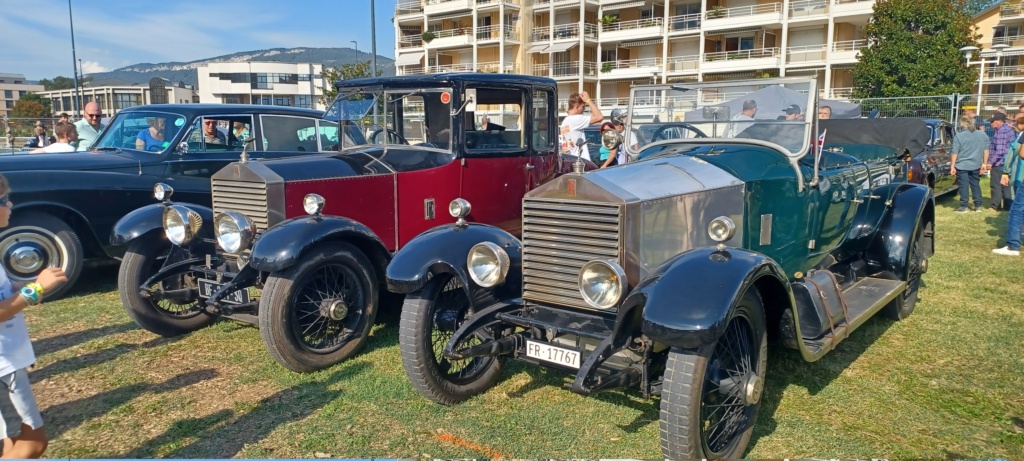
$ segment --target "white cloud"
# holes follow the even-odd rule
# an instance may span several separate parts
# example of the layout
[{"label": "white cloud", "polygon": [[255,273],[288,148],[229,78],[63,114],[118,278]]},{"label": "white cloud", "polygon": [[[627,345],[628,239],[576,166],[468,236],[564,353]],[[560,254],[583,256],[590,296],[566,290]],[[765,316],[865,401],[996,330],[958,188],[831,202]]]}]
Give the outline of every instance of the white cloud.
[{"label": "white cloud", "polygon": [[97,62],[91,61],[83,61],[81,66],[83,74],[95,73],[100,72],[105,72],[111,70]]}]

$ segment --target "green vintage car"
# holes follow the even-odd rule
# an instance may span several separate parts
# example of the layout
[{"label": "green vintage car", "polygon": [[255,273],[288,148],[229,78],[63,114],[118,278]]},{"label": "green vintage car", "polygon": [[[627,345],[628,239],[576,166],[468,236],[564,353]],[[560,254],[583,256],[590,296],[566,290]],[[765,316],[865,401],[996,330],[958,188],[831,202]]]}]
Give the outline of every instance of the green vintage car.
[{"label": "green vintage car", "polygon": [[834,349],[876,312],[897,320],[911,315],[933,246],[934,198],[928,186],[905,182],[909,152],[927,141],[918,129],[890,130],[884,120],[814,120],[817,90],[816,79],[783,79],[633,87],[629,130],[654,121],[688,133],[685,137],[652,142],[631,153],[634,162],[601,170],[562,176],[528,193],[523,202],[522,240],[496,228],[462,221],[473,212],[465,203],[451,209],[461,221],[424,232],[396,254],[386,270],[390,290],[407,294],[401,320],[400,343],[405,371],[421,395],[441,404],[455,404],[487,390],[499,379],[503,361],[513,359],[567,372],[570,390],[584,395],[616,389],[659,398],[662,449],[666,458],[736,458],[745,454],[761,403],[770,339],[780,347],[797,349],[806,361],[815,361]]}]

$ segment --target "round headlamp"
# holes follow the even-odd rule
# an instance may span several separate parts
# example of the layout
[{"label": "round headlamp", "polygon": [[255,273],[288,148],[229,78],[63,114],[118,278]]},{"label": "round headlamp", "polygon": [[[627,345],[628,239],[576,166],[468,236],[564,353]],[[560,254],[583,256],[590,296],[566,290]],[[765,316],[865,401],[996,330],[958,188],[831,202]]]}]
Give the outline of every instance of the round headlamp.
[{"label": "round headlamp", "polygon": [[735,223],[729,218],[725,216],[720,216],[711,221],[708,226],[708,234],[711,239],[717,242],[724,242],[730,239],[734,236],[736,228]]},{"label": "round headlamp", "polygon": [[217,215],[214,221],[214,229],[217,242],[221,249],[230,254],[237,254],[241,251],[247,249],[252,242],[255,236],[255,224],[241,213],[233,211],[227,211]]},{"label": "round headlamp", "polygon": [[173,205],[165,208],[163,214],[163,225],[167,238],[175,245],[180,246],[186,244],[192,240],[202,226],[202,219],[199,214],[186,207],[179,205]]},{"label": "round headlamp", "polygon": [[303,200],[303,208],[306,213],[310,215],[317,215],[321,213],[325,205],[325,200],[321,195],[311,193],[306,195]]},{"label": "round headlamp", "polygon": [[449,203],[449,211],[450,215],[454,218],[461,219],[465,218],[470,213],[471,209],[470,203],[466,200],[461,198],[458,198]]},{"label": "round headlamp", "polygon": [[579,276],[579,286],[580,292],[584,299],[590,306],[603,310],[610,309],[616,306],[626,294],[627,283],[625,272],[616,262],[609,260],[597,260],[586,263],[581,269]]},{"label": "round headlamp", "polygon": [[153,192],[154,196],[157,200],[161,201],[165,200],[169,200],[173,192],[173,188],[165,183],[158,183],[154,185]]},{"label": "round headlamp", "polygon": [[473,281],[482,287],[491,287],[499,284],[504,281],[509,269],[510,261],[508,254],[499,246],[491,242],[482,242],[472,247],[467,257],[467,265],[469,269],[469,274]]}]

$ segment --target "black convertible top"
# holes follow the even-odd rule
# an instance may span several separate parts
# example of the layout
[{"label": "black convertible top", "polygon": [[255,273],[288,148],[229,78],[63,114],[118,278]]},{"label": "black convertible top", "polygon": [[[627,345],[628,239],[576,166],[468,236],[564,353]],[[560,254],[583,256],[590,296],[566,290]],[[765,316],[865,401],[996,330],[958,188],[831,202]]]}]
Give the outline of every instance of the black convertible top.
[{"label": "black convertible top", "polygon": [[887,146],[897,151],[907,147],[913,155],[919,153],[925,149],[930,136],[929,128],[922,119],[902,118],[875,118],[873,119],[839,119],[819,120],[819,128],[827,131],[825,137],[825,147],[841,144],[865,144]]}]

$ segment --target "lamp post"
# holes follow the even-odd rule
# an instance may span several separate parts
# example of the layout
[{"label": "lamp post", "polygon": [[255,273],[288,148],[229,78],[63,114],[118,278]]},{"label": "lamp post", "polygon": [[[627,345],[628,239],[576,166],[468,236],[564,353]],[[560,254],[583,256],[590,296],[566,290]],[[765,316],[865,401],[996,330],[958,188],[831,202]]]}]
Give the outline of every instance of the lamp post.
[{"label": "lamp post", "polygon": [[352,43],[353,43],[355,51],[358,52],[358,46],[357,41],[353,40],[349,42]]},{"label": "lamp post", "polygon": [[73,58],[73,69],[75,89],[73,95],[72,101],[73,111],[77,117],[78,111],[81,107],[81,102],[79,98],[79,91],[78,68],[76,64],[77,60],[76,56],[74,40],[73,23],[73,18],[71,4],[71,0],[68,0],[69,12],[69,17]]},{"label": "lamp post", "polygon": [[[968,66],[975,65],[979,65],[978,95],[976,105],[976,114],[980,120],[982,109],[981,100],[983,89],[983,84],[985,72],[985,64],[997,65],[1004,49],[1010,46],[1006,44],[997,44],[992,46],[996,54],[994,59],[984,59],[981,55],[981,51],[978,47],[972,46],[966,46],[958,49],[965,54],[966,63]],[[979,59],[972,61],[972,54],[978,50]]]}]

